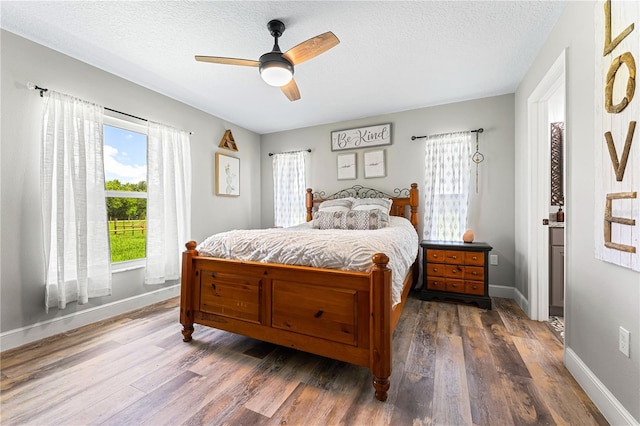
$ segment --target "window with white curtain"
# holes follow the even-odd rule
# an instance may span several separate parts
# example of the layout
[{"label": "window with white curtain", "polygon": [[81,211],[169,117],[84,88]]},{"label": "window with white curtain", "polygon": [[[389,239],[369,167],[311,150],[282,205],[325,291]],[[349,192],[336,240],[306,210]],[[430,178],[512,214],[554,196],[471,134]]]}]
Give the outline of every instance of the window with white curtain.
[{"label": "window with white curtain", "polygon": [[456,133],[428,136],[425,147],[425,198],[423,235],[425,240],[454,241],[460,241],[467,227],[472,148],[472,137],[470,132],[461,132]]},{"label": "window with white curtain", "polygon": [[[138,229],[120,228],[127,236],[143,234],[142,247],[131,258],[145,258],[145,284],[160,284],[180,278],[180,259],[185,243],[190,237],[191,175],[190,136],[187,132],[152,122],[136,127],[130,123],[112,127],[113,119],[105,117],[105,107],[50,90],[45,97],[42,124],[41,153],[41,188],[45,267],[45,307],[65,308],[69,302],[87,303],[89,298],[111,295],[114,242],[109,240],[111,223],[107,206],[111,202],[113,208],[122,200],[132,201],[123,211],[123,218],[139,214],[142,224],[136,224]],[[116,188],[105,181],[105,174],[108,181],[122,179],[125,188]]]},{"label": "window with white curtain", "polygon": [[297,152],[286,152],[273,155],[274,206],[274,225],[278,227],[288,227],[302,223],[306,220],[305,197],[305,192],[306,188],[305,181],[306,171],[305,167],[306,155],[306,151],[299,151]]}]

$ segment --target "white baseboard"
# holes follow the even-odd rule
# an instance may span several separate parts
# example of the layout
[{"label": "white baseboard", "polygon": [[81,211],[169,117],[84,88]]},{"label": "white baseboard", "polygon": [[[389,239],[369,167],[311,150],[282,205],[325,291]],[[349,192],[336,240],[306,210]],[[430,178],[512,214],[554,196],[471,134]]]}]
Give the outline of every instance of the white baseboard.
[{"label": "white baseboard", "polygon": [[2,351],[7,350],[74,329],[128,312],[178,296],[180,292],[180,284],[167,287],[143,294],[70,314],[9,331],[0,334],[0,347]]},{"label": "white baseboard", "polygon": [[516,302],[527,315],[529,314],[529,302],[527,298],[517,289],[514,288],[514,299]]},{"label": "white baseboard", "polygon": [[632,416],[577,355],[571,348],[565,346],[564,361],[567,368],[586,393],[591,399],[611,425],[640,425],[639,421]]},{"label": "white baseboard", "polygon": [[515,288],[508,286],[493,285],[489,284],[489,295],[492,297],[496,297],[514,299],[514,292]]}]

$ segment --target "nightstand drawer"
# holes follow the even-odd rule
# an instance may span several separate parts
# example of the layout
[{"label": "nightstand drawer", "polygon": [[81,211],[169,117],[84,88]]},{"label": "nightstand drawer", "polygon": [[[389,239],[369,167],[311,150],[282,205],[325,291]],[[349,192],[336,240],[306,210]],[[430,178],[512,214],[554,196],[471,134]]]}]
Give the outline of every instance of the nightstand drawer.
[{"label": "nightstand drawer", "polygon": [[445,280],[443,279],[427,279],[427,288],[431,290],[434,290],[445,291],[446,287],[445,286]]},{"label": "nightstand drawer", "polygon": [[465,284],[465,293],[470,294],[480,295],[484,295],[484,283],[479,281],[478,282],[470,281],[466,281]]},{"label": "nightstand drawer", "polygon": [[464,264],[465,257],[465,253],[464,252],[456,251],[450,251],[446,250],[444,254],[446,264]]},{"label": "nightstand drawer", "polygon": [[443,264],[431,263],[427,263],[426,269],[425,271],[428,277],[443,277],[445,273],[445,265]]},{"label": "nightstand drawer", "polygon": [[484,281],[484,269],[483,267],[469,266],[465,266],[464,271],[464,275],[465,279],[470,280]]},{"label": "nightstand drawer", "polygon": [[463,280],[447,279],[446,284],[446,291],[458,293],[464,293],[465,291],[465,283]]},{"label": "nightstand drawer", "polygon": [[426,262],[444,263],[444,250],[437,250],[427,249],[426,252]]},{"label": "nightstand drawer", "polygon": [[448,278],[452,278],[463,279],[465,275],[465,266],[453,265],[446,264],[448,265],[442,265],[445,267],[445,271],[444,275]]},{"label": "nightstand drawer", "polygon": [[484,266],[484,253],[480,252],[466,252],[465,255],[465,259],[464,264],[468,265]]}]

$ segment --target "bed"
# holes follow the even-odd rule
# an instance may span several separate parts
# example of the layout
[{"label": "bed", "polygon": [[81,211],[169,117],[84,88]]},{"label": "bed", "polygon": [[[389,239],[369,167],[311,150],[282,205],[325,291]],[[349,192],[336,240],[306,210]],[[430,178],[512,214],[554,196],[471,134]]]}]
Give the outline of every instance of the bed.
[{"label": "bed", "polygon": [[[418,280],[417,251],[418,207],[418,189],[415,183],[408,189],[395,189],[393,195],[359,185],[328,195],[307,189],[305,199],[307,222],[312,223],[320,203],[328,200],[385,198],[391,200],[390,214],[394,223],[406,222],[415,234],[415,257],[403,276],[392,277],[393,272],[387,252],[374,252],[366,270],[349,270],[214,257],[210,253],[204,254],[206,245],[188,242],[183,253],[180,307],[180,317],[184,342],[191,342],[195,324],[216,328],[369,368],[372,372],[375,398],[385,402],[390,384],[392,357],[392,335],[409,292]],[[279,231],[275,230],[256,230],[258,234],[274,235]],[[400,292],[392,290],[394,280],[400,283]],[[342,231],[347,232],[378,232],[374,231]]]}]

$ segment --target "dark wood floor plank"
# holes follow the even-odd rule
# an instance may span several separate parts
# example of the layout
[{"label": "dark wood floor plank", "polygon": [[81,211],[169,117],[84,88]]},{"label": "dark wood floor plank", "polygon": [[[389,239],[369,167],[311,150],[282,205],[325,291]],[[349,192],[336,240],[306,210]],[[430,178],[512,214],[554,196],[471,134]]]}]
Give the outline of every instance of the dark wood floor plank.
[{"label": "dark wood floor plank", "polygon": [[511,335],[503,323],[501,317],[497,311],[487,311],[481,314],[481,318],[484,326],[484,331],[488,344],[489,349],[493,357],[495,366],[497,371],[529,378],[531,377],[520,355],[511,338]]},{"label": "dark wood floor plank", "polygon": [[459,318],[459,323],[461,327],[470,327],[483,328],[482,321],[480,315],[481,313],[486,311],[485,309],[481,309],[476,306],[464,304],[460,303],[462,304],[457,305],[458,316]]},{"label": "dark wood floor plank", "polygon": [[452,303],[438,303],[437,307],[438,311],[437,320],[437,325],[438,333],[453,336],[460,336],[460,324],[458,314],[458,308],[456,304]]},{"label": "dark wood floor plank", "polygon": [[507,330],[514,336],[532,338],[533,334],[528,325],[529,321],[522,310],[513,299],[501,298],[493,298],[493,300],[496,310],[500,315]]},{"label": "dark wood floor plank", "polygon": [[436,423],[456,425],[471,424],[471,413],[469,397],[469,391],[466,379],[462,341],[461,336],[438,335],[436,353],[436,363],[435,367],[433,417]]},{"label": "dark wood floor plank", "polygon": [[405,371],[401,379],[398,391],[399,396],[396,401],[390,424],[397,425],[422,425],[433,424],[434,377],[427,377],[409,372]]},{"label": "dark wood floor plank", "polygon": [[97,424],[176,425],[297,424],[348,425],[461,424],[496,425],[556,424],[606,425],[606,420],[562,364],[563,345],[544,323],[530,321],[512,300],[494,299],[494,310],[480,309],[471,305],[421,301],[414,292],[407,301],[394,334],[391,385],[386,403],[374,399],[369,369],[197,325],[191,342],[183,343],[178,320],[178,298],[0,354],[1,366],[0,423],[10,425],[81,425]]},{"label": "dark wood floor plank", "polygon": [[516,375],[510,376],[502,371],[499,375],[504,389],[505,390],[509,408],[515,424],[520,425],[557,425],[553,417],[533,379]]},{"label": "dark wood floor plank", "polygon": [[506,426],[514,424],[501,384],[491,353],[485,338],[484,330],[473,327],[462,327],[463,348],[472,418],[474,425],[502,425]]}]

